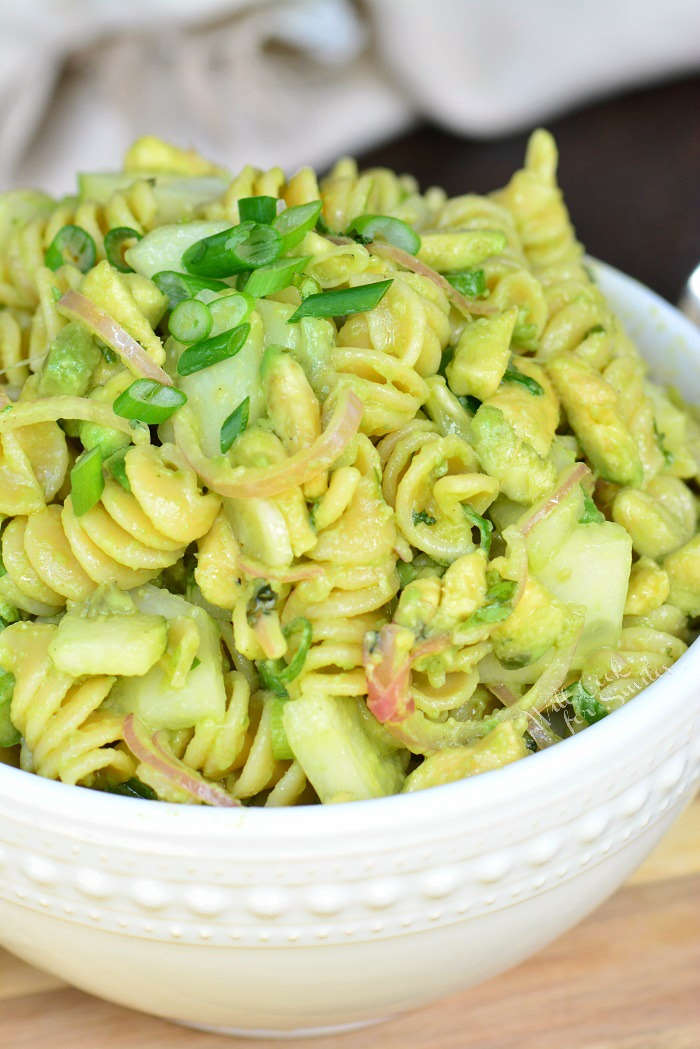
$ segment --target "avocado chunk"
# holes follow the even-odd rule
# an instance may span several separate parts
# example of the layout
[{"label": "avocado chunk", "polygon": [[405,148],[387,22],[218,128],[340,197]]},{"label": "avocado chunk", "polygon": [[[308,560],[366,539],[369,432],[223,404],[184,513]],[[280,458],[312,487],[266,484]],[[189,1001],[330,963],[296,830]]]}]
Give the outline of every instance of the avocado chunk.
[{"label": "avocado chunk", "polygon": [[309,694],[286,703],[283,712],[283,726],[291,749],[323,803],[345,800],[357,800],[394,794],[401,789],[404,775],[400,755],[389,753],[366,733],[356,698]]},{"label": "avocado chunk", "polygon": [[89,390],[93,372],[101,359],[101,355],[90,334],[83,325],[77,322],[69,322],[58,334],[51,344],[39,378],[38,393],[43,397],[62,395],[84,396]]},{"label": "avocado chunk", "polygon": [[407,778],[403,788],[405,793],[445,784],[495,769],[527,756],[528,750],[521,733],[512,721],[506,721],[496,727],[480,740],[466,745],[446,748],[428,756]]},{"label": "avocado chunk", "polygon": [[501,314],[477,319],[466,325],[458,342],[451,362],[447,365],[446,374],[451,390],[458,395],[471,395],[483,401],[494,394],[498,388],[509,362],[511,340],[518,314],[517,306]]},{"label": "avocado chunk", "polygon": [[167,644],[167,622],[162,616],[133,612],[125,614],[113,613],[100,613],[88,616],[70,613],[62,618],[49,649],[52,660],[59,670],[76,677],[87,675],[106,675],[137,676],[146,674],[162,656]]},{"label": "avocado chunk", "polygon": [[634,438],[625,424],[618,406],[618,396],[614,388],[585,361],[569,353],[561,353],[547,363],[547,370],[564,407],[570,424],[594,468],[603,479],[620,485],[640,487],[643,481],[643,469]]},{"label": "avocado chunk", "polygon": [[542,497],[553,488],[556,481],[556,472],[552,463],[540,457],[528,442],[518,436],[500,409],[483,403],[476,413],[471,424],[472,444],[483,469],[499,481],[503,494],[513,501],[528,505]]}]

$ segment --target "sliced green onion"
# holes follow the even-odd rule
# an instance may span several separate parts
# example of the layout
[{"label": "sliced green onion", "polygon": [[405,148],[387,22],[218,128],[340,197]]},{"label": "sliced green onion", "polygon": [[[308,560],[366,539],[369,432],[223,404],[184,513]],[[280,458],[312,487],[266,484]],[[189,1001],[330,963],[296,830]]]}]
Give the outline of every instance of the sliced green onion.
[{"label": "sliced green onion", "polygon": [[277,198],[269,196],[262,195],[243,198],[238,199],[238,211],[241,222],[252,221],[257,223],[268,224],[272,223],[276,216],[277,204]]},{"label": "sliced green onion", "polygon": [[488,556],[491,545],[493,526],[492,522],[477,513],[469,506],[464,506],[463,509],[466,517],[472,527],[476,527],[479,531],[480,535],[480,547]]},{"label": "sliced green onion", "polygon": [[74,512],[77,516],[81,516],[93,508],[100,499],[104,488],[104,479],[102,467],[102,459],[99,448],[96,447],[82,454],[76,461],[70,473],[71,485],[71,499]]},{"label": "sliced green onion", "polygon": [[181,355],[178,361],[177,368],[178,374],[184,376],[193,374],[236,355],[244,345],[250,332],[250,324],[244,323],[232,329],[222,332],[217,335],[201,341],[187,348]]},{"label": "sliced green onion", "polygon": [[310,260],[311,256],[281,258],[266,266],[258,268],[251,273],[244,286],[244,291],[250,295],[259,298],[286,288],[291,282],[294,275],[303,270]]},{"label": "sliced green onion", "polygon": [[533,378],[520,372],[514,368],[507,368],[501,381],[517,383],[527,389],[530,394],[537,396],[541,396],[545,393],[542,385]]},{"label": "sliced green onion", "polygon": [[245,397],[227,418],[222,425],[220,433],[220,449],[224,455],[231,447],[236,439],[247,428],[249,417],[249,413],[250,397]]},{"label": "sliced green onion", "polygon": [[125,458],[131,446],[126,446],[117,450],[104,461],[104,465],[113,478],[128,492],[131,492],[130,483],[127,476],[125,468]]},{"label": "sliced green onion", "polygon": [[95,242],[91,235],[81,227],[76,225],[65,225],[57,233],[45,253],[45,265],[53,271],[65,264],[73,264],[82,272],[86,272],[95,265],[96,257],[96,249]]},{"label": "sliced green onion", "polygon": [[288,638],[297,631],[301,631],[301,636],[296,650],[288,665],[281,659],[260,661],[257,666],[261,681],[266,689],[275,693],[276,696],[286,698],[288,694],[285,685],[294,680],[303,669],[312,640],[313,635],[310,621],[304,617],[297,617],[283,628],[284,637]]},{"label": "sliced green onion", "polygon": [[122,418],[136,420],[150,425],[162,423],[173,415],[175,411],[188,401],[186,395],[180,390],[174,387],[166,386],[154,380],[148,379],[139,379],[132,383],[113,403],[113,411]]},{"label": "sliced green onion", "polygon": [[413,511],[412,518],[413,525],[424,524],[427,526],[432,526],[436,524],[436,518],[423,509],[419,511]]},{"label": "sliced green onion", "polygon": [[447,273],[444,275],[451,285],[459,292],[467,298],[476,298],[485,297],[488,293],[486,281],[484,269],[473,269],[469,270]]},{"label": "sliced green onion", "polygon": [[183,264],[188,272],[199,276],[220,278],[227,277],[244,270],[254,269],[272,262],[282,253],[282,237],[273,227],[252,222],[245,222],[202,239],[189,247],[182,256]]},{"label": "sliced green onion", "polygon": [[168,299],[168,308],[172,310],[183,300],[191,298],[199,292],[206,289],[216,292],[230,290],[228,285],[222,281],[212,280],[170,270],[155,273],[152,279],[158,288]]},{"label": "sliced green onion", "polygon": [[142,239],[142,235],[131,227],[115,227],[108,231],[104,238],[104,246],[106,258],[111,265],[121,272],[134,272],[125,260],[124,253],[129,248],[137,241]]},{"label": "sliced green onion", "polygon": [[14,746],[21,741],[21,735],[17,730],[11,720],[11,703],[14,689],[15,679],[12,673],[0,670],[0,747],[7,748]]},{"label": "sliced green onion", "polygon": [[274,220],[273,227],[280,233],[282,240],[281,254],[285,253],[297,245],[316,224],[319,218],[322,206],[321,200],[316,200],[308,203],[291,207],[281,212]]},{"label": "sliced green onion", "polygon": [[420,249],[421,243],[420,237],[411,226],[399,219],[385,215],[364,214],[354,218],[348,230],[349,235],[358,234],[364,243],[369,243],[374,240],[383,240],[407,252],[412,255],[416,255]]},{"label": "sliced green onion", "polygon": [[591,496],[584,491],[584,508],[578,523],[580,524],[601,523],[606,519],[597,507]]},{"label": "sliced green onion", "polygon": [[293,315],[289,318],[288,323],[297,321],[304,317],[325,317],[342,316],[371,309],[377,305],[393,282],[392,278],[381,281],[345,289],[336,289],[309,296],[304,299]]},{"label": "sliced green onion", "polygon": [[255,299],[243,292],[230,290],[225,294],[223,294],[207,303],[213,320],[213,330],[215,334],[237,327],[246,319],[255,305]]},{"label": "sliced green onion", "polygon": [[196,299],[186,299],[179,303],[172,312],[168,321],[170,334],[179,341],[186,344],[194,343],[207,338],[212,330],[213,319],[208,306]]},{"label": "sliced green onion", "polygon": [[269,727],[273,757],[278,760],[294,760],[295,755],[292,750],[284,727],[283,716],[285,701],[284,697],[276,696],[270,701],[270,716]]}]

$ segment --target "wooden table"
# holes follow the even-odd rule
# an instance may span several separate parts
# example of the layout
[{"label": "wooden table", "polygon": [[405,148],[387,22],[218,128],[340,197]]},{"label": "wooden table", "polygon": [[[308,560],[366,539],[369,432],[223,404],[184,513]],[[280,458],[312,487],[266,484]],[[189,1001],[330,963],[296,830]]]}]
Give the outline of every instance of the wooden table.
[{"label": "wooden table", "polygon": [[[478,988],[440,1002],[411,1015],[357,1033],[303,1042],[315,1049],[698,1049],[700,1045],[700,802],[698,798],[624,888],[581,925],[528,962]],[[0,1048],[5,1049],[232,1049],[255,1046],[265,1049],[291,1044],[270,1041],[250,1042],[197,1033],[88,997],[0,951]]]}]

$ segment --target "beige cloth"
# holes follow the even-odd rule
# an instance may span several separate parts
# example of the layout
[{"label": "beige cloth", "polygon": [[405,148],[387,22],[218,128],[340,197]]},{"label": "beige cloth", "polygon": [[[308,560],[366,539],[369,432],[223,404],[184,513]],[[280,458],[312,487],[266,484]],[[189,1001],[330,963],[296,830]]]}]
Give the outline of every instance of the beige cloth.
[{"label": "beige cloth", "polygon": [[147,132],[192,145],[233,168],[248,162],[292,168],[307,161],[321,167],[338,154],[367,146],[425,116],[461,133],[486,136],[528,127],[585,98],[700,65],[700,2],[693,0],[632,0],[487,0],[368,0],[360,7],[347,0],[0,0],[0,188],[15,184],[39,184],[58,192],[72,189],[76,169],[115,168],[131,139]]}]

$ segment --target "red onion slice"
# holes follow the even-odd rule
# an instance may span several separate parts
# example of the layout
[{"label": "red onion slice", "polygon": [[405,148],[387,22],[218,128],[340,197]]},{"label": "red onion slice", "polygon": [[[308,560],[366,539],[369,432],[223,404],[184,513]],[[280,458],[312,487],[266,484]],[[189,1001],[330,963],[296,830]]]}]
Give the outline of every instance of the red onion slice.
[{"label": "red onion slice", "polygon": [[400,635],[406,633],[405,629],[391,623],[383,626],[376,641],[371,647],[366,638],[363,647],[363,659],[368,687],[367,706],[379,722],[400,722],[413,713],[415,706],[409,693],[411,665],[408,651],[402,651],[403,647],[397,644]]},{"label": "red onion slice", "polygon": [[362,403],[352,391],[346,390],[340,396],[327,427],[312,445],[298,452],[282,462],[263,468],[233,467],[226,461],[214,461],[205,456],[198,441],[193,418],[190,411],[180,410],[174,418],[174,430],[175,440],[188,462],[211,490],[225,497],[238,498],[272,497],[312,480],[329,469],[342,453],[358,431],[363,411]]},{"label": "red onion slice", "polygon": [[151,736],[141,721],[132,714],[128,714],[124,722],[124,741],[137,759],[164,777],[177,788],[183,790],[195,799],[209,805],[221,807],[240,807],[241,803],[232,797],[221,788],[207,782],[198,774],[176,758],[163,747],[158,734]]},{"label": "red onion slice", "polygon": [[497,307],[478,301],[468,299],[452,286],[446,278],[414,256],[393,245],[373,240],[368,246],[368,250],[374,254],[392,261],[406,269],[423,276],[430,280],[440,288],[457,309],[466,316],[479,315],[487,316],[499,312]]},{"label": "red onion slice", "polygon": [[548,499],[518,527],[523,535],[527,536],[532,529],[549,515],[562,501],[575,485],[581,482],[586,475],[590,473],[589,467],[585,463],[579,462],[574,465],[569,473]]},{"label": "red onion slice", "polygon": [[174,382],[165,371],[153,362],[141,345],[112,317],[83,295],[70,289],[62,296],[57,305],[62,313],[85,324],[97,337],[112,349],[131,372],[140,377],[155,380],[163,385],[172,386]]}]

